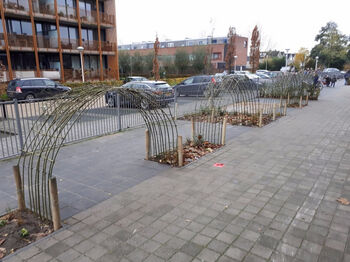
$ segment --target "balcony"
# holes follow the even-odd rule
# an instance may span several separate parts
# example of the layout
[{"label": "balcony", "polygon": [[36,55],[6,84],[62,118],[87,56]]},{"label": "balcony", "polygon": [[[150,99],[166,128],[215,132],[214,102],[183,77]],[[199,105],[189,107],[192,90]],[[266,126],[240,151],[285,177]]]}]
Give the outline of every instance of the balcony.
[{"label": "balcony", "polygon": [[58,14],[59,16],[64,18],[76,20],[77,18],[76,12],[76,8],[65,6],[58,6]]},{"label": "balcony", "polygon": [[28,35],[9,34],[8,35],[8,43],[11,49],[13,47],[17,47],[20,49],[24,49],[28,48],[32,49],[34,45],[33,44],[33,36],[29,35]]},{"label": "balcony", "polygon": [[80,9],[80,15],[82,24],[83,23],[92,24],[96,24],[97,22],[97,12],[92,10],[93,11],[89,11],[82,9]]},{"label": "balcony", "polygon": [[77,51],[77,47],[79,46],[79,40],[77,39],[62,39],[61,37],[61,43],[62,49],[68,49]]},{"label": "balcony", "polygon": [[5,0],[3,5],[6,10],[11,10],[15,12],[16,13],[23,12],[29,12],[29,9],[28,0]]},{"label": "balcony", "polygon": [[110,15],[102,12],[100,12],[100,22],[103,24],[114,25],[115,23],[115,17],[114,15]]},{"label": "balcony", "polygon": [[111,52],[115,51],[116,49],[116,43],[108,42],[109,41],[104,42],[106,41],[101,41],[101,47],[102,51]]},{"label": "balcony", "polygon": [[2,33],[0,33],[0,45],[1,47],[5,47],[4,34]]},{"label": "balcony", "polygon": [[99,50],[99,46],[98,41],[92,40],[94,41],[83,41],[83,44],[84,50],[97,51]]},{"label": "balcony", "polygon": [[51,37],[39,35],[37,35],[37,44],[38,48],[55,49],[59,48],[58,47],[58,39],[55,37]]},{"label": "balcony", "polygon": [[32,5],[33,3],[33,12],[38,14],[54,16],[55,14],[55,10],[53,5],[51,4],[45,4],[47,5],[40,4],[38,0],[33,0]]}]

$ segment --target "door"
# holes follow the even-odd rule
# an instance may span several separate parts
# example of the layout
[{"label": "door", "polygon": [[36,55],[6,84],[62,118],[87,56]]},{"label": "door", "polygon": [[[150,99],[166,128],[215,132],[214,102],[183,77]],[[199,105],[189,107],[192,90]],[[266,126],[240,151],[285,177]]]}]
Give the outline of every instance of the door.
[{"label": "door", "polygon": [[42,81],[44,82],[45,88],[45,92],[47,97],[56,95],[62,92],[62,89],[58,88],[58,87],[54,81],[47,79],[43,79]]},{"label": "door", "polygon": [[179,95],[192,95],[193,93],[194,77],[191,77],[185,80],[177,87],[177,91]]}]

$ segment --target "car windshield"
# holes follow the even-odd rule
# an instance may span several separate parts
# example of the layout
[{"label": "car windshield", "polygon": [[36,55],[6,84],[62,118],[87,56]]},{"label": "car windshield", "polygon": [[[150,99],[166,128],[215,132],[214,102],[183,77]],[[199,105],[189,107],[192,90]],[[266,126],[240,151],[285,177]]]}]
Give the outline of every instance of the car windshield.
[{"label": "car windshield", "polygon": [[162,82],[160,83],[154,83],[154,87],[158,89],[166,89],[170,88],[170,85],[168,83]]},{"label": "car windshield", "polygon": [[55,82],[51,80],[45,79],[43,80],[46,86],[55,86]]}]

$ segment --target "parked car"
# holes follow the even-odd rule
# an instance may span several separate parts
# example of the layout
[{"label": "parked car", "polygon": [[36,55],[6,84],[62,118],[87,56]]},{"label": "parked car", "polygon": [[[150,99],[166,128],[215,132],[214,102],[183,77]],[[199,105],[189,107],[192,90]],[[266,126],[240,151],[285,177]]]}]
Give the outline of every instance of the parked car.
[{"label": "parked car", "polygon": [[138,81],[149,81],[147,78],[138,76],[129,76],[131,77],[126,77],[124,81],[123,82],[124,84],[129,82]]},{"label": "parked car", "polygon": [[[174,94],[173,90],[170,85],[163,81],[153,81],[147,80],[149,81],[132,81],[123,85],[122,88],[128,88],[132,89],[141,90],[148,93],[156,95],[156,100],[161,106],[165,106],[169,103],[174,102]],[[108,91],[105,95],[105,100],[109,107],[117,107],[117,91]],[[120,106],[124,107],[126,106],[131,107],[138,106],[129,98],[120,96]],[[150,109],[151,105],[146,101],[141,101],[141,107],[144,109]]]},{"label": "parked car", "polygon": [[199,76],[193,76],[186,79],[180,83],[174,86],[173,88],[176,93],[177,96],[183,95],[188,96],[203,96],[206,89],[211,82],[215,83],[216,81],[215,77],[211,75],[201,75]]},{"label": "parked car", "polygon": [[323,77],[325,77],[327,75],[332,78],[333,77],[335,76],[337,79],[344,78],[344,75],[339,69],[335,68],[328,68],[324,69],[321,75]]},{"label": "parked car", "polygon": [[268,75],[264,73],[258,72],[256,72],[256,75],[260,77],[262,79],[270,79],[272,78]]},{"label": "parked car", "polygon": [[25,100],[30,100],[38,98],[42,98],[49,97],[66,92],[71,90],[71,88],[62,85],[51,80],[47,78],[24,78],[20,79],[15,79],[9,82],[7,89],[7,93],[8,97],[12,99]]}]

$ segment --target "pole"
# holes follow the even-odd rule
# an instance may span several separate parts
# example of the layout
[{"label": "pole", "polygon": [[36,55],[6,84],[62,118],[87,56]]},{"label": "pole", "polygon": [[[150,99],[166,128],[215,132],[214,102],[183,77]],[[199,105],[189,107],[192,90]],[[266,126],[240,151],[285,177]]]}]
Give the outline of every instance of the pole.
[{"label": "pole", "polygon": [[82,80],[83,84],[85,82],[84,69],[83,58],[83,54],[84,53],[80,52],[81,67],[82,73]]},{"label": "pole", "polygon": [[276,117],[276,103],[274,103],[273,106],[273,121],[275,121]]},{"label": "pole", "polygon": [[61,229],[61,223],[59,207],[58,192],[57,186],[57,182],[56,177],[52,177],[51,179],[50,177],[49,184],[50,195],[51,207],[52,217],[53,221],[54,231],[57,231],[60,227]]},{"label": "pole", "polygon": [[195,126],[194,117],[191,117],[191,136],[193,142],[195,139]]},{"label": "pole", "polygon": [[13,171],[16,185],[18,205],[18,209],[21,211],[25,210],[26,208],[24,198],[24,194],[22,186],[22,184],[19,167],[18,165],[14,166],[13,167]]},{"label": "pole", "polygon": [[260,108],[259,113],[259,121],[258,126],[261,127],[262,127],[262,118],[263,112],[262,108]]},{"label": "pole", "polygon": [[149,160],[150,152],[150,140],[149,131],[147,128],[145,132],[146,142],[146,158],[144,159]]},{"label": "pole", "polygon": [[224,145],[225,145],[226,136],[227,120],[227,116],[225,116],[223,120],[222,133],[222,139],[221,144]]},{"label": "pole", "polygon": [[299,107],[300,108],[302,108],[302,96],[300,96]]},{"label": "pole", "polygon": [[183,151],[182,136],[178,136],[178,163],[179,167],[182,167],[183,165]]},{"label": "pole", "polygon": [[18,134],[19,141],[21,154],[23,153],[24,147],[23,135],[22,130],[20,118],[18,100],[16,99],[14,99],[14,107],[16,119],[17,130]]}]

